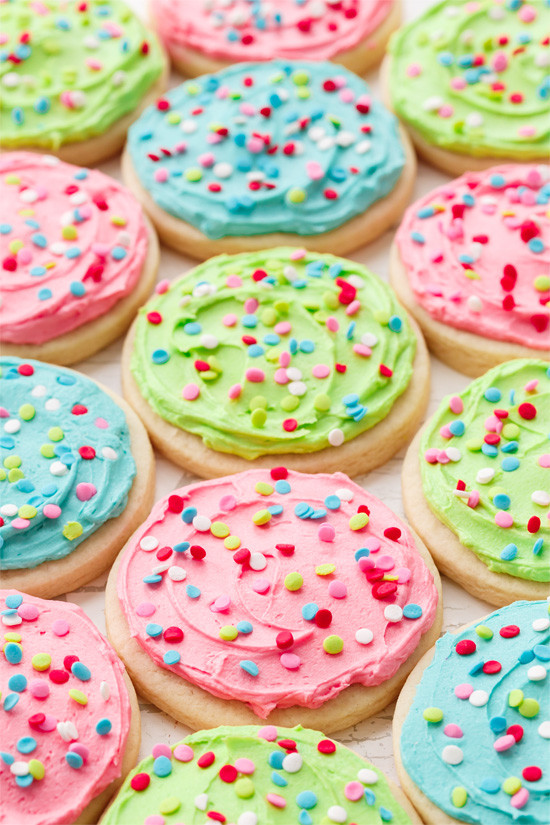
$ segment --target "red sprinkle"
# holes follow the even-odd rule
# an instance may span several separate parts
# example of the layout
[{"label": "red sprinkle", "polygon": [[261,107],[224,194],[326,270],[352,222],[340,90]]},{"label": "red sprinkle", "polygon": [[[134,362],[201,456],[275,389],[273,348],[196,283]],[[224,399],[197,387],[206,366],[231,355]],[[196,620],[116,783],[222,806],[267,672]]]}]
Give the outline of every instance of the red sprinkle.
[{"label": "red sprinkle", "polygon": [[159,98],[156,103],[157,109],[160,111],[165,111],[170,109],[170,103],[167,99],[163,98]]},{"label": "red sprinkle", "polygon": [[550,317],[542,313],[536,313],[531,316],[530,321],[536,330],[536,331],[541,333],[546,331],[550,323]]},{"label": "red sprinkle", "polygon": [[149,786],[150,782],[150,778],[149,774],[145,773],[137,773],[131,780],[131,785],[132,789],[139,792],[145,790]]},{"label": "red sprinkle", "polygon": [[536,766],[528,766],[523,769],[522,774],[523,777],[526,781],[535,782],[542,778],[543,773],[540,767]]},{"label": "red sprinkle", "polygon": [[88,412],[88,408],[81,404],[75,404],[72,409],[72,411],[71,411],[73,415],[82,415],[87,413]]},{"label": "red sprinkle", "polygon": [[393,375],[393,371],[388,367],[383,364],[380,364],[379,368],[379,372],[381,376],[388,377],[392,377]]},{"label": "red sprinkle", "polygon": [[70,671],[72,666],[75,662],[79,661],[79,657],[76,655],[68,655],[64,657],[63,664],[67,671]]},{"label": "red sprinkle", "polygon": [[368,515],[370,515],[370,510],[366,504],[362,504],[358,507],[357,512],[360,513],[364,513]]},{"label": "red sprinkle", "polygon": [[501,671],[502,668],[501,663],[496,660],[490,660],[485,662],[483,666],[483,672],[487,674],[495,674]]},{"label": "red sprinkle", "polygon": [[334,742],[327,739],[323,739],[318,743],[317,748],[320,753],[327,754],[333,754],[336,750],[336,746]]},{"label": "red sprinkle", "polygon": [[288,432],[292,432],[297,429],[298,425],[297,420],[293,418],[289,418],[284,420],[282,425],[284,430]]},{"label": "red sprinkle", "polygon": [[276,639],[276,644],[278,648],[283,650],[291,647],[294,643],[294,639],[293,634],[289,631],[282,631],[277,634]]},{"label": "red sprinkle", "polygon": [[161,323],[162,321],[162,317],[160,313],[156,311],[152,311],[148,313],[147,314],[147,320],[152,324],[157,325]]},{"label": "red sprinkle", "polygon": [[295,545],[291,544],[276,544],[276,548],[282,555],[287,556],[293,556],[295,549]]},{"label": "red sprinkle", "polygon": [[270,474],[272,479],[277,480],[286,479],[288,476],[288,471],[284,466],[280,466],[271,469]]},{"label": "red sprinkle", "polygon": [[232,765],[227,764],[222,767],[219,772],[219,776],[222,781],[226,783],[233,783],[237,779],[238,773],[237,769]]},{"label": "red sprinkle", "polygon": [[238,564],[242,565],[247,564],[249,560],[251,555],[250,551],[246,548],[241,548],[233,554],[233,560]]},{"label": "red sprinkle", "polygon": [[158,550],[156,554],[156,558],[160,561],[164,561],[172,555],[173,551],[170,546],[164,546]]},{"label": "red sprinkle", "polygon": [[21,364],[18,368],[18,373],[21,375],[26,376],[30,376],[34,374],[34,367],[30,364]]},{"label": "red sprinkle", "polygon": [[321,609],[317,611],[314,621],[316,625],[321,628],[325,628],[329,627],[332,621],[332,614],[330,610],[326,609]]},{"label": "red sprinkle", "polygon": [[96,454],[95,449],[91,446],[87,445],[83,445],[83,446],[79,448],[79,453],[82,459],[87,460],[91,460],[95,458]]},{"label": "red sprinkle", "polygon": [[295,741],[291,739],[280,739],[277,744],[282,748],[288,751],[296,750],[297,746]]},{"label": "red sprinkle", "polygon": [[464,481],[459,479],[457,482],[457,484],[456,489],[460,491],[465,491],[466,489],[466,485]]},{"label": "red sprinkle", "polygon": [[[209,811],[211,812],[207,812],[207,817],[212,820],[219,822],[224,823],[226,822],[226,818],[222,813],[215,811]],[[243,36],[243,43],[245,38]]]},{"label": "red sprinkle", "polygon": [[253,272],[252,277],[252,279],[256,282],[258,282],[262,280],[267,277],[268,274],[266,270],[261,269],[257,269]]},{"label": "red sprinkle", "polygon": [[476,644],[473,640],[465,639],[458,642],[455,647],[456,652],[460,655],[469,655],[473,654],[476,650]]},{"label": "red sprinkle", "polygon": [[30,727],[34,729],[38,729],[44,722],[46,718],[44,713],[38,713],[31,715],[28,719],[28,723]]},{"label": "red sprinkle", "polygon": [[326,79],[328,80],[324,81],[323,86],[324,91],[328,92],[332,92],[336,91],[336,85],[334,81],[330,79]]},{"label": "red sprinkle", "polygon": [[520,634],[520,628],[515,625],[508,625],[502,627],[499,632],[501,637],[506,638],[512,638]]},{"label": "red sprinkle", "polygon": [[192,545],[190,548],[190,554],[194,560],[203,560],[206,555],[206,551],[202,546],[196,545]]},{"label": "red sprinkle", "polygon": [[210,766],[215,760],[215,754],[210,751],[203,754],[197,761],[197,765],[201,768],[206,768]]},{"label": "red sprinkle", "polygon": [[374,598],[380,600],[392,597],[396,593],[397,589],[397,584],[394,582],[385,582],[387,581],[374,584],[372,588],[372,594]]},{"label": "red sprinkle", "polygon": [[49,676],[50,680],[56,684],[62,684],[66,683],[69,679],[69,673],[65,670],[58,669],[54,669],[49,672]]},{"label": "red sprinkle", "polygon": [[517,724],[515,724],[508,727],[506,733],[513,736],[517,742],[521,741],[524,734],[524,730],[522,726]]},{"label": "red sprinkle", "polygon": [[532,404],[528,402],[524,402],[518,406],[518,412],[521,417],[526,420],[531,420],[535,418],[537,414],[536,407]]},{"label": "red sprinkle", "polygon": [[532,516],[529,520],[527,526],[528,532],[532,534],[537,533],[541,525],[541,521],[540,517],[536,516]]},{"label": "red sprinkle", "polygon": [[396,541],[400,538],[401,534],[401,530],[397,527],[389,527],[384,530],[384,536],[391,540]]},{"label": "red sprinkle", "polygon": [[174,513],[178,513],[182,512],[183,508],[184,502],[182,497],[178,495],[173,494],[169,496],[168,503],[168,509]]},{"label": "red sprinkle", "polygon": [[13,256],[7,256],[3,261],[2,265],[4,270],[14,272],[17,268],[17,259]]},{"label": "red sprinkle", "polygon": [[346,372],[347,368],[347,366],[343,364],[337,363],[336,362],[335,367],[337,372],[342,374]]},{"label": "red sprinkle", "polygon": [[182,641],[184,637],[184,634],[180,627],[174,626],[170,626],[164,631],[163,636],[164,640],[168,643],[178,643]]}]

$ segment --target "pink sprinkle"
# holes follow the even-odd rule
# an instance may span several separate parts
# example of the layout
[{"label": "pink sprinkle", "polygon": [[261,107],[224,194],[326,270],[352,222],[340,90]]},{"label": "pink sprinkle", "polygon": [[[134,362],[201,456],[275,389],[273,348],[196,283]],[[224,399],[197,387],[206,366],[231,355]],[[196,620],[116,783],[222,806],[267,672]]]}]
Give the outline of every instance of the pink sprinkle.
[{"label": "pink sprinkle", "polygon": [[211,152],[207,152],[199,155],[198,160],[199,164],[204,168],[208,168],[214,165],[215,159],[215,155]]},{"label": "pink sprinkle", "polygon": [[290,256],[290,260],[300,260],[304,258],[307,254],[307,250],[300,248],[301,249],[296,249],[291,252],[289,258]]},{"label": "pink sprinkle", "polygon": [[228,610],[231,604],[231,600],[229,596],[223,595],[217,598],[210,606],[210,610],[213,612],[224,612]]},{"label": "pink sprinkle", "polygon": [[541,455],[538,460],[538,464],[543,468],[550,468],[550,454],[546,453]]},{"label": "pink sprinkle", "polygon": [[402,584],[410,581],[411,575],[411,570],[408,568],[399,568],[394,572],[398,577],[398,583]]},{"label": "pink sprinkle", "polygon": [[356,299],[351,302],[348,306],[346,310],[346,316],[352,316],[360,310],[361,306],[361,302]]},{"label": "pink sprinkle", "polygon": [[200,393],[200,389],[198,385],[194,383],[190,383],[185,385],[182,391],[182,395],[185,400],[191,401],[195,400],[199,397]]},{"label": "pink sprinkle", "polygon": [[97,489],[93,483],[89,482],[82,482],[76,485],[76,494],[77,498],[81,501],[87,501],[94,497],[97,493]]},{"label": "pink sprinkle", "polygon": [[457,724],[451,723],[445,726],[444,731],[445,735],[451,738],[463,738],[463,731]]},{"label": "pink sprinkle", "polygon": [[10,526],[15,529],[26,529],[30,524],[30,520],[18,517],[13,519]]},{"label": "pink sprinkle", "polygon": [[484,426],[487,432],[494,433],[499,433],[502,429],[503,424],[501,420],[494,414],[489,416],[485,419]]},{"label": "pink sprinkle", "polygon": [[239,397],[242,392],[242,386],[239,384],[234,384],[236,385],[232,385],[228,391],[228,397],[231,399],[235,399]]},{"label": "pink sprinkle", "polygon": [[366,572],[366,570],[371,569],[376,566],[374,559],[364,556],[359,558],[358,565],[359,569],[363,572]]},{"label": "pink sprinkle", "polygon": [[321,180],[324,176],[324,172],[323,168],[319,162],[315,161],[307,161],[306,164],[306,172],[308,176],[311,180]]},{"label": "pink sprinkle", "polygon": [[29,264],[32,260],[32,254],[30,249],[22,248],[17,254],[17,259],[19,263],[25,265]]},{"label": "pink sprinkle", "polygon": [[508,750],[516,744],[516,740],[514,736],[510,734],[507,734],[496,739],[493,744],[494,748],[497,752],[502,752]]},{"label": "pink sprinkle", "polygon": [[495,515],[494,520],[497,526],[504,528],[509,528],[513,526],[514,521],[512,515],[504,511],[498,511]]},{"label": "pink sprinkle", "polygon": [[526,179],[529,186],[536,188],[540,187],[542,185],[543,181],[542,177],[538,170],[533,167],[528,173]]},{"label": "pink sprinkle", "polygon": [[279,335],[285,335],[291,332],[292,326],[289,321],[284,321],[277,323],[274,327],[274,332]]},{"label": "pink sprinkle", "polygon": [[282,385],[289,383],[290,378],[288,378],[286,369],[280,368],[275,371],[274,376],[274,380],[277,384]]},{"label": "pink sprinkle", "polygon": [[223,317],[222,322],[226,327],[232,327],[236,325],[238,321],[237,315],[233,313],[229,313]]},{"label": "pink sprinkle", "polygon": [[510,804],[515,808],[521,808],[525,806],[529,800],[530,795],[527,788],[523,787],[515,794],[511,797]]},{"label": "pink sprinkle", "polygon": [[438,112],[439,116],[443,118],[447,118],[451,117],[454,113],[454,109],[451,105],[447,104],[446,104],[442,106],[441,107]]},{"label": "pink sprinkle", "polygon": [[165,825],[165,819],[163,816],[154,814],[146,817],[144,821],[144,825]]},{"label": "pink sprinkle", "polygon": [[255,769],[255,763],[250,759],[243,757],[241,757],[235,760],[234,765],[238,772],[246,775],[250,775],[254,773]]},{"label": "pink sprinkle", "polygon": [[271,793],[266,794],[266,800],[272,805],[277,808],[281,808],[281,809],[286,807],[286,799],[281,796],[277,794]]},{"label": "pink sprinkle", "polygon": [[462,700],[467,700],[470,696],[473,693],[474,689],[472,685],[467,683],[461,683],[455,687],[454,692],[457,697]]},{"label": "pink sprinkle", "polygon": [[299,668],[301,664],[301,660],[299,656],[293,653],[286,652],[280,655],[280,661],[281,665],[287,669],[291,670],[295,670]]},{"label": "pink sprinkle", "polygon": [[339,91],[339,97],[343,103],[351,103],[355,99],[355,95],[351,89],[343,89]]},{"label": "pink sprinkle", "polygon": [[169,289],[170,283],[167,279],[163,279],[156,285],[155,290],[156,294],[165,294]]},{"label": "pink sprinkle", "polygon": [[82,758],[85,763],[89,757],[89,749],[84,745],[80,743],[76,742],[72,742],[69,746],[69,751],[76,753]]},{"label": "pink sprinkle", "polygon": [[355,781],[351,781],[346,784],[344,790],[344,794],[346,798],[351,801],[356,801],[360,800],[363,796],[364,792],[364,788],[361,782]]},{"label": "pink sprinkle", "polygon": [[154,177],[155,181],[162,183],[166,182],[169,176],[167,168],[161,167],[156,169],[155,168]]},{"label": "pink sprinkle", "polygon": [[508,66],[508,58],[506,52],[500,51],[495,53],[492,59],[491,64],[493,70],[497,72],[501,72],[505,71]]},{"label": "pink sprinkle", "polygon": [[229,275],[226,280],[226,285],[230,288],[237,288],[241,287],[243,283],[241,278],[236,275]]},{"label": "pink sprinkle", "polygon": [[329,316],[326,320],[325,324],[326,324],[327,329],[332,332],[337,332],[339,329],[339,323],[337,319],[333,316]]},{"label": "pink sprinkle", "polygon": [[259,303],[257,299],[253,298],[247,298],[244,304],[244,309],[246,314],[252,314],[258,309]]},{"label": "pink sprinkle", "polygon": [[246,147],[248,151],[254,154],[258,154],[262,152],[265,147],[265,145],[262,139],[256,137],[252,137],[246,142]]},{"label": "pink sprinkle", "polygon": [[446,439],[449,439],[453,437],[453,435],[448,425],[445,425],[441,427],[439,432],[440,436]]},{"label": "pink sprinkle", "polygon": [[372,352],[370,348],[364,344],[360,343],[353,344],[353,351],[358,355],[362,357],[369,357]]},{"label": "pink sprinkle", "polygon": [[219,99],[226,99],[228,96],[230,92],[230,88],[227,86],[220,86],[216,91],[215,96]]},{"label": "pink sprinkle", "polygon": [[335,537],[335,529],[331,524],[327,523],[322,523],[318,530],[318,537],[321,541],[328,542],[332,542]]},{"label": "pink sprinkle", "polygon": [[[241,113],[246,115],[247,116],[254,116],[256,110],[252,104],[244,102],[240,106],[240,111]],[[262,140],[262,144],[263,146],[263,142]]]},{"label": "pink sprinkle", "polygon": [[256,593],[264,595],[269,589],[270,587],[270,581],[264,578],[256,578],[252,584],[252,588]]},{"label": "pink sprinkle", "polygon": [[155,605],[149,602],[142,602],[137,606],[136,610],[136,614],[142,617],[148,617],[154,614],[156,610]]},{"label": "pink sprinkle", "polygon": [[53,622],[52,626],[52,630],[55,635],[59,637],[65,636],[70,632],[70,627],[67,621],[60,619]]},{"label": "pink sprinkle", "polygon": [[46,681],[39,679],[33,679],[29,684],[29,691],[33,697],[40,700],[44,700],[48,697],[50,693],[50,689],[49,685]]},{"label": "pink sprinkle", "polygon": [[312,369],[312,376],[316,378],[321,379],[327,378],[330,374],[330,369],[327,365],[323,364],[317,364]]},{"label": "pink sprinkle", "polygon": [[537,15],[537,11],[533,6],[529,5],[523,5],[518,12],[518,17],[525,23],[531,23],[536,19]]},{"label": "pink sprinkle", "polygon": [[333,78],[333,80],[335,84],[338,89],[342,89],[346,87],[347,83],[347,80],[345,76],[341,75],[338,75]]},{"label": "pink sprinkle", "polygon": [[193,750],[189,745],[185,744],[178,744],[173,751],[173,755],[176,760],[182,762],[188,762],[193,760],[194,754]]},{"label": "pink sprinkle", "polygon": [[265,374],[263,370],[259,368],[250,368],[246,370],[245,376],[248,381],[252,383],[262,383],[265,379]]},{"label": "pink sprinkle", "polygon": [[411,63],[407,68],[406,73],[408,77],[415,77],[419,76],[422,72],[422,68],[420,64],[416,63]]},{"label": "pink sprinkle", "polygon": [[95,421],[94,423],[97,428],[102,429],[108,429],[109,425],[107,421],[103,418],[102,417],[98,417]]},{"label": "pink sprinkle", "polygon": [[520,137],[531,137],[535,136],[536,132],[535,127],[526,125],[518,128],[518,133]]},{"label": "pink sprinkle", "polygon": [[277,729],[274,725],[265,726],[258,731],[258,737],[263,739],[267,741],[275,741],[277,737]]},{"label": "pink sprinkle", "polygon": [[58,505],[49,503],[44,506],[42,511],[45,517],[50,519],[54,519],[58,518],[61,514],[61,509]]},{"label": "pink sprinkle", "polygon": [[2,407],[0,407],[0,418],[8,418],[10,417],[10,413],[9,412],[6,408]]},{"label": "pink sprinkle", "polygon": [[480,495],[478,491],[475,490],[471,492],[467,501],[467,506],[474,509],[478,506],[480,499]]},{"label": "pink sprinkle", "polygon": [[154,759],[155,759],[161,756],[165,756],[171,760],[172,754],[171,748],[167,745],[163,743],[159,743],[154,745],[152,749],[152,755]]},{"label": "pink sprinkle", "polygon": [[280,353],[279,358],[279,362],[280,366],[285,368],[289,366],[291,362],[291,356],[289,352],[288,351],[284,351]]},{"label": "pink sprinkle", "polygon": [[18,615],[24,620],[29,621],[33,621],[37,619],[39,615],[39,611],[37,606],[33,604],[27,603],[22,603],[17,610]]},{"label": "pink sprinkle", "polygon": [[439,450],[436,448],[430,448],[425,451],[424,457],[426,461],[431,464],[438,464],[438,456]]},{"label": "pink sprinkle", "polygon": [[57,725],[57,719],[50,715],[46,714],[44,722],[39,726],[39,729],[44,732],[50,732],[56,729]]},{"label": "pink sprinkle", "polygon": [[231,494],[227,494],[222,497],[219,502],[219,506],[221,510],[226,511],[226,512],[232,510],[236,507],[237,502],[235,497]]},{"label": "pink sprinkle", "polygon": [[347,589],[346,585],[342,582],[338,580],[335,580],[330,582],[328,589],[328,592],[331,597],[338,599],[344,599],[347,595]]},{"label": "pink sprinkle", "polygon": [[395,567],[395,561],[393,557],[388,555],[385,555],[378,557],[376,564],[377,567],[387,572],[391,570]]},{"label": "pink sprinkle", "polygon": [[439,450],[437,455],[437,459],[438,463],[443,464],[448,464],[450,460],[445,450]]},{"label": "pink sprinkle", "polygon": [[187,145],[185,141],[181,141],[177,143],[176,143],[174,147],[174,151],[176,154],[180,154],[184,153],[187,149]]},{"label": "pink sprinkle", "polygon": [[449,409],[455,414],[462,414],[464,407],[462,399],[458,396],[452,396],[449,402]]}]

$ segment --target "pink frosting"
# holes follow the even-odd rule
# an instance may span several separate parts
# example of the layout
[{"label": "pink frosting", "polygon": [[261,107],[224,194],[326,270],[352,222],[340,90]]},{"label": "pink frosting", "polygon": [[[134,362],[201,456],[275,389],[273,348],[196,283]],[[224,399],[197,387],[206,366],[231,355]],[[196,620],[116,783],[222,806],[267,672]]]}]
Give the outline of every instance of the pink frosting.
[{"label": "pink frosting", "polygon": [[[0,305],[0,340],[15,344],[41,344],[70,331],[108,312],[122,298],[132,292],[139,279],[147,251],[148,239],[141,208],[129,191],[116,181],[98,171],[85,169],[61,162],[56,158],[28,152],[3,153],[0,162],[0,257],[2,263],[2,301]],[[69,228],[65,232],[76,237],[63,238],[63,227]]]},{"label": "pink frosting", "polygon": [[396,236],[396,240],[416,302],[437,321],[492,339],[520,344],[539,350],[549,349],[550,288],[539,278],[550,274],[550,186],[548,168],[524,164],[494,167],[483,172],[469,173],[431,192],[408,209]]},{"label": "pink frosting", "polygon": [[[433,578],[416,549],[411,533],[385,505],[343,475],[309,475],[289,471],[285,479],[273,480],[278,471],[255,470],[186,487],[157,503],[148,519],[133,536],[122,555],[118,581],[118,595],[132,635],[158,666],[165,668],[219,697],[244,701],[263,719],[275,707],[303,706],[318,707],[351,684],[378,685],[393,676],[434,621],[438,595]],[[369,523],[361,529],[351,529],[350,520],[364,504],[370,511]],[[343,650],[335,654],[325,652],[324,643],[332,635],[343,641]],[[333,614],[329,626],[318,625],[314,607]],[[399,617],[400,607],[418,605],[419,618]],[[239,634],[232,641],[220,639],[220,629],[230,626]],[[310,507],[316,518],[298,518],[295,506]],[[396,592],[383,599],[375,596],[382,584]],[[260,525],[252,520],[256,513],[267,510],[268,521]],[[238,537],[241,544],[213,535],[210,522],[215,531]],[[299,589],[287,589],[295,586],[289,573],[299,573],[304,581]],[[355,635],[362,628],[368,640],[360,644]],[[335,565],[333,570],[316,571],[317,565]],[[341,502],[336,510],[328,507],[337,501],[326,497],[337,496]],[[255,490],[258,482],[270,485],[261,492]],[[195,509],[197,513],[193,523],[186,524]],[[383,533],[388,528],[399,528],[388,536]],[[356,552],[363,548],[363,558],[356,558]],[[217,521],[227,526],[218,531]],[[171,656],[180,660],[168,665]]]},{"label": "pink frosting", "polygon": [[[130,725],[131,710],[120,660],[86,615],[75,604],[42,600],[10,590],[1,590],[0,595],[4,655],[0,656],[0,686],[3,701],[0,770],[0,822],[10,825],[63,825],[74,822],[87,805],[121,774],[121,764]],[[29,786],[17,786],[17,773],[27,774],[30,761],[35,759],[43,765],[45,773],[42,779],[34,779]],[[6,634],[19,634],[22,651],[21,663],[8,660]],[[92,674],[87,681],[70,672],[67,656],[77,657]],[[38,654],[49,654],[52,663],[44,670],[35,669],[31,660]],[[109,719],[111,731],[101,736],[96,730],[97,722]],[[70,690],[80,690],[87,698],[87,704],[80,704],[69,695]],[[80,767],[71,766],[66,759],[66,753],[76,754],[83,761]],[[11,609],[5,604],[8,597],[23,600],[19,607]],[[6,710],[12,701],[15,696],[20,697],[14,706]]]},{"label": "pink frosting", "polygon": [[[340,53],[351,49],[370,36],[384,21],[392,8],[394,0],[306,0],[302,4],[292,0],[279,0],[275,3],[259,0],[253,3],[248,0],[198,0],[194,3],[187,0],[157,0],[152,6],[159,34],[168,49],[186,47],[202,52],[212,58],[233,61],[258,61],[278,58],[328,60]],[[265,22],[265,28],[257,27],[258,18]],[[260,13],[255,18],[254,13],[259,7]],[[280,14],[280,23],[274,17]]]}]

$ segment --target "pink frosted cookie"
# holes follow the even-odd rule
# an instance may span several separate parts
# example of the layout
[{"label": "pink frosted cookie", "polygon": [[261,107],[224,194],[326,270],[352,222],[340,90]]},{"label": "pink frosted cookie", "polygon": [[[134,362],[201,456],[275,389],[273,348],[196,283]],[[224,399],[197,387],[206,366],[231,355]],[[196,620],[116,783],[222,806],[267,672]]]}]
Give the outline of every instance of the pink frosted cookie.
[{"label": "pink frosted cookie", "polygon": [[112,795],[136,761],[140,743],[140,720],[135,693],[121,663],[110,646],[79,607],[66,602],[46,601],[11,590],[1,590],[0,595],[0,616],[3,627],[3,654],[0,658],[0,687],[2,694],[2,749],[0,753],[0,822],[6,825],[64,825],[76,822],[95,822]]},{"label": "pink frosted cookie", "polygon": [[533,165],[501,165],[482,172],[471,172],[431,192],[408,209],[398,231],[392,252],[391,281],[400,299],[420,324],[431,349],[445,362],[468,375],[477,376],[493,366],[513,358],[534,357],[550,358],[550,175],[548,167]]},{"label": "pink frosted cookie", "polygon": [[185,74],[192,76],[220,69],[233,62],[280,59],[332,60],[362,74],[381,59],[390,35],[400,24],[400,3],[396,0],[280,0],[276,4],[262,0],[252,3],[247,0],[198,0],[197,4],[185,0],[158,0],[151,4],[151,13],[159,36],[177,68]]},{"label": "pink frosted cookie", "polygon": [[108,581],[107,606],[108,633],[141,693],[177,719],[195,728],[220,723],[235,724],[269,718],[274,724],[323,722],[325,731],[342,728],[372,714],[392,700],[412,667],[439,632],[441,617],[438,575],[424,546],[389,509],[342,473],[309,475],[277,468],[251,471],[186,487],[161,500],[121,553]]},{"label": "pink frosted cookie", "polygon": [[11,152],[0,157],[0,257],[2,268],[2,301],[0,305],[0,340],[4,354],[38,358],[64,364],[74,363],[105,346],[123,332],[152,289],[158,265],[158,244],[154,233],[133,195],[119,183],[100,172],[63,163],[54,157],[27,152]]}]

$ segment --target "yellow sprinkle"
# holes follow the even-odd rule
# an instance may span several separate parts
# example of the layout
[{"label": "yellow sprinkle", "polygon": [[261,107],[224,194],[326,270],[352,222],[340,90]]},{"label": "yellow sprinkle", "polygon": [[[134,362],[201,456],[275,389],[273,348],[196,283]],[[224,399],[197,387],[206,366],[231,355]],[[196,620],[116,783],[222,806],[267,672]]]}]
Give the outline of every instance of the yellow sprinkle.
[{"label": "yellow sprinkle", "polygon": [[253,522],[257,525],[262,525],[268,523],[271,519],[271,514],[268,509],[263,509],[258,511],[254,514],[252,518]]},{"label": "yellow sprinkle", "polygon": [[324,576],[329,575],[336,570],[336,565],[332,563],[325,563],[315,567],[315,573],[320,576]]},{"label": "yellow sprinkle", "polygon": [[4,633],[4,637],[7,641],[16,642],[21,642],[22,638],[20,634],[13,632],[9,632],[5,634]]},{"label": "yellow sprinkle", "polygon": [[369,520],[369,516],[365,513],[361,512],[353,515],[349,521],[349,525],[350,529],[355,531],[363,529],[368,524]]},{"label": "yellow sprinkle", "polygon": [[24,474],[22,470],[18,468],[15,468],[8,471],[8,480],[12,483],[21,479],[24,478]]},{"label": "yellow sprinkle", "polygon": [[17,254],[17,253],[23,246],[23,242],[19,239],[13,239],[9,244],[9,251],[13,254]]},{"label": "yellow sprinkle", "polygon": [[235,550],[239,548],[241,544],[241,541],[239,537],[235,535],[228,535],[224,540],[224,545],[227,549],[231,550]]},{"label": "yellow sprinkle", "polygon": [[260,494],[265,496],[270,495],[274,492],[274,487],[267,483],[259,481],[255,486],[255,491]]},{"label": "yellow sprinkle", "polygon": [[69,690],[69,696],[76,702],[81,705],[87,705],[88,701],[86,694],[79,690],[74,688]]},{"label": "yellow sprinkle", "polygon": [[230,532],[230,528],[224,523],[220,521],[214,521],[211,525],[210,531],[215,537],[222,538],[229,536]]},{"label": "yellow sprinkle", "polygon": [[222,627],[219,632],[219,637],[223,640],[227,641],[231,641],[237,638],[238,632],[237,628],[232,625],[228,625]]},{"label": "yellow sprinkle", "polygon": [[38,671],[45,671],[50,667],[51,663],[51,656],[46,653],[38,653],[33,656],[31,661],[34,669]]},{"label": "yellow sprinkle", "polygon": [[45,772],[45,768],[42,762],[35,759],[31,759],[28,764],[29,773],[32,775],[34,779],[39,781],[44,778]]},{"label": "yellow sprinkle", "polygon": [[181,802],[176,796],[172,796],[165,799],[160,802],[159,807],[160,814],[167,815],[174,814],[181,806]]},{"label": "yellow sprinkle", "polygon": [[68,522],[63,528],[62,532],[64,537],[72,541],[77,538],[83,533],[83,529],[82,525],[78,522]]},{"label": "yellow sprinkle", "polygon": [[35,517],[37,513],[36,508],[31,505],[27,504],[21,506],[18,511],[18,517],[25,519],[31,519]]},{"label": "yellow sprinkle", "polygon": [[111,223],[116,226],[126,226],[127,221],[126,220],[126,219],[121,216],[112,215],[111,219]]},{"label": "yellow sprinkle", "polygon": [[77,239],[78,235],[76,228],[71,225],[62,227],[62,235],[63,239],[68,240],[73,240]]}]

